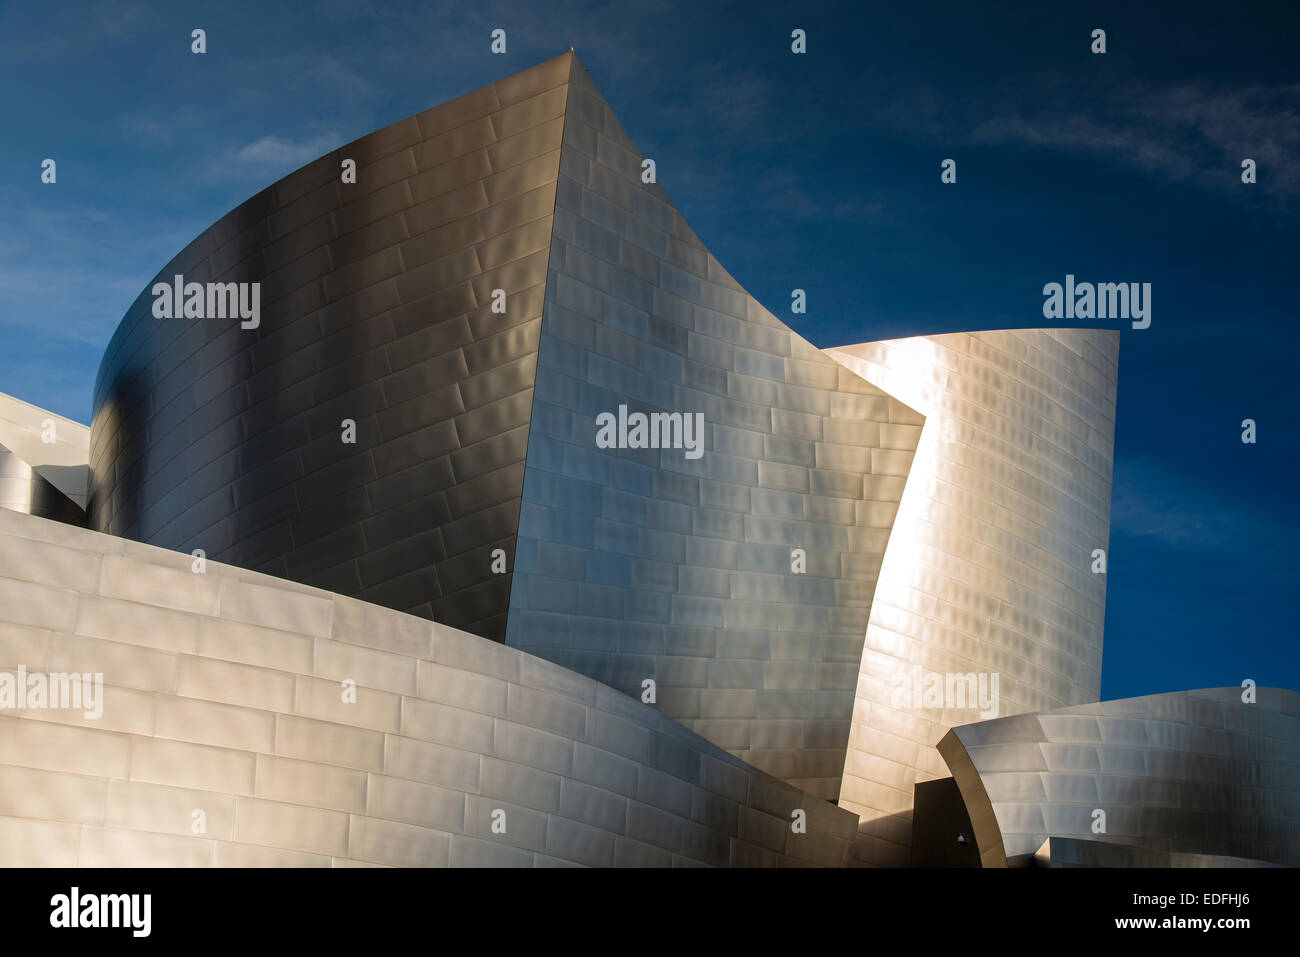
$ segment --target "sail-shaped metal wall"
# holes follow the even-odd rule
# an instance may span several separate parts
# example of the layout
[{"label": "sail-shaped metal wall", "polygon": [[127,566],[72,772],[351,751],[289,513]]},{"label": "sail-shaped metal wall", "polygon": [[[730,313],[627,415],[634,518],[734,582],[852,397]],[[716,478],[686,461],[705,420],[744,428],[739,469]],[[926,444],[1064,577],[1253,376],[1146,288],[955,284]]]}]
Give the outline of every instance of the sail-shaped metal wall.
[{"label": "sail-shaped metal wall", "polygon": [[[91,527],[225,561],[422,615],[499,640],[503,636],[511,579],[491,567],[494,549],[513,555],[571,57],[566,55],[368,135],[321,158],[266,189],[210,227],[158,274],[157,282],[260,282],[262,310],[259,329],[244,329],[236,320],[155,319],[150,283],[119,326],[102,361],[93,399]],[[355,182],[343,182],[343,161],[356,162]],[[345,441],[348,422],[355,424],[355,441]]]},{"label": "sail-shaped metal wall", "polygon": [[[766,771],[830,799],[838,794],[861,651],[873,589],[923,419],[909,407],[830,359],[771,315],[740,287],[701,243],[658,185],[643,183],[642,157],[576,59],[568,102],[507,642],[639,696],[654,682],[657,709]],[[596,447],[597,417],[624,406],[631,412],[701,413],[705,429],[698,459],[681,449],[639,450]]]},{"label": "sail-shaped metal wall", "polygon": [[860,855],[881,864],[908,863],[914,785],[950,774],[935,747],[953,725],[1099,700],[1106,582],[1104,555],[1108,541],[1119,334],[1108,330],[1028,330],[928,336],[830,349],[828,355],[926,414],[927,420],[875,592],[861,665],[841,803],[863,816]]}]

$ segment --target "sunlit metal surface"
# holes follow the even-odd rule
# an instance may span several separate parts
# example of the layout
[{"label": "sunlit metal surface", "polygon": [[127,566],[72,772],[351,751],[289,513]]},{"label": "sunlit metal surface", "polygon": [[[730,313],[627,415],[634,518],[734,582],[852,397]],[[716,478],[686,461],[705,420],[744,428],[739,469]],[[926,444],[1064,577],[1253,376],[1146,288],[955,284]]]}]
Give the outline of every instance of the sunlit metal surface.
[{"label": "sunlit metal surface", "polygon": [[[1128,857],[1116,850],[1090,855],[1104,863],[1140,866],[1197,865],[1197,860],[1174,860],[1168,855],[1205,855],[1300,866],[1300,692],[1258,687],[1249,703],[1243,688],[1224,688],[1151,695],[1015,716],[953,728],[939,746],[966,803],[985,867],[1028,861],[1049,838],[1113,842],[1150,853]],[[1087,861],[1079,851],[1069,856]]]},{"label": "sunlit metal surface", "polygon": [[[879,864],[907,864],[914,784],[949,774],[934,746],[950,727],[984,718],[1095,701],[1099,696],[1106,579],[1093,571],[1095,549],[1107,548],[1117,374],[1118,332],[1094,329],[975,332],[879,342],[827,350],[827,354],[928,417],[883,563],[866,634],[840,804],[863,815],[860,855]],[[996,704],[988,715],[958,699],[928,701],[914,691],[935,676],[943,682],[954,675],[971,675],[997,685]]]},{"label": "sunlit metal surface", "polygon": [[[12,685],[16,670],[93,674],[90,697],[29,696],[0,700],[0,867],[324,867],[360,864],[425,867],[516,867],[843,866],[849,859],[857,817],[762,773],[634,699],[536,657],[441,624],[213,561],[195,575],[188,556],[0,509],[0,672]],[[342,700],[338,687],[355,681],[356,701]],[[803,811],[806,829],[791,828],[794,811]]]},{"label": "sunlit metal surface", "polygon": [[1033,857],[1032,864],[1037,867],[1064,868],[1232,868],[1280,867],[1284,865],[1246,858],[1189,852],[1172,852],[1152,850],[1142,847],[1092,839],[1054,837],[1048,839]]},{"label": "sunlit metal surface", "polygon": [[[95,386],[93,429],[42,452],[26,406],[0,430],[0,506],[41,515],[46,493],[84,503],[89,447],[91,527],[229,563],[231,582],[212,595],[191,572],[165,601],[214,621],[251,568],[284,578],[257,612],[272,624],[240,639],[257,653],[272,633],[300,631],[318,648],[350,599],[323,593],[302,605],[314,631],[282,616],[306,584],[427,617],[551,658],[548,694],[570,695],[590,677],[654,704],[653,713],[607,689],[579,693],[595,702],[555,760],[575,774],[579,748],[616,755],[635,780],[600,836],[585,790],[547,826],[571,839],[571,860],[619,863],[618,829],[638,818],[657,854],[629,845],[624,861],[846,864],[850,847],[865,863],[907,864],[915,784],[953,776],[925,792],[932,821],[974,831],[985,865],[1040,856],[1054,864],[1160,859],[1165,865],[1296,859],[1296,694],[1247,712],[1210,691],[968,724],[978,719],[1095,702],[1099,690],[1119,334],[1101,330],[1023,330],[920,337],[819,351],[751,299],[700,242],[657,184],[642,182],[642,157],[571,53],[362,138],[272,185],[200,235],[156,279],[260,284],[262,312],[256,332],[231,319],[154,319],[151,281],[112,337]],[[30,612],[12,579],[10,613],[59,634],[81,626],[81,608],[156,603],[167,575],[129,565],[136,546],[111,538],[73,548],[124,557],[109,583],[50,548],[40,566],[83,578],[77,599],[47,582]],[[701,453],[597,447],[597,416],[625,409],[703,417]],[[491,730],[480,756],[505,748],[535,772],[549,738],[506,730],[497,698],[461,702]],[[472,640],[438,652],[470,658],[475,678],[540,660]],[[1103,855],[1077,835],[1082,806],[1106,801],[1117,810]],[[818,807],[830,839],[791,845],[784,821],[798,802]],[[746,773],[727,804],[708,798],[705,753]],[[360,628],[363,643],[415,620],[386,611]],[[921,848],[926,860],[969,863],[971,855],[938,843]],[[4,556],[17,577],[28,546],[9,541]],[[432,655],[406,666],[424,689]],[[672,823],[637,804],[656,798],[673,811]],[[404,861],[401,837],[387,839],[384,852]],[[345,161],[356,161],[356,183],[339,180]],[[528,792],[524,775],[502,793]]]},{"label": "sunlit metal surface", "polygon": [[[880,561],[924,418],[828,358],[755,303],[708,253],[656,184],[641,182],[641,157],[576,58],[567,55],[347,145],[276,184],[211,227],[157,277],[263,283],[262,327],[245,332],[236,321],[155,319],[148,289],[124,320],[107,351],[95,392],[92,527],[352,595],[502,639],[533,652],[639,696],[646,680],[657,682],[656,707],[755,765],[828,798],[838,793],[867,616]],[[595,416],[620,408],[704,415],[702,454],[596,449]],[[343,158],[358,161],[356,185],[338,182]],[[344,419],[356,421],[356,444],[339,441]],[[506,293],[508,312],[493,311],[493,289]]]},{"label": "sunlit metal surface", "polygon": [[[829,359],[755,302],[703,246],[659,185],[642,183],[642,157],[582,67],[575,61],[567,110],[507,642],[636,695],[654,681],[656,708],[757,767],[828,799],[838,793],[859,662],[876,575],[924,418]],[[597,417],[623,405],[631,411],[701,413],[705,442],[697,459],[680,450],[597,449]],[[803,549],[807,568],[796,572],[794,549]]]}]

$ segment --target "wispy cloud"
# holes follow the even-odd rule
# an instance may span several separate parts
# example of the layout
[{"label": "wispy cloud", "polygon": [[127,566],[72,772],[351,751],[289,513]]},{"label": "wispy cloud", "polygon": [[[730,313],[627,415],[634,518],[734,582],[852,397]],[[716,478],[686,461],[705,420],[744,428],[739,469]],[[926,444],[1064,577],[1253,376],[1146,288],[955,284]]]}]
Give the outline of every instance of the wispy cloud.
[{"label": "wispy cloud", "polygon": [[[343,136],[333,131],[297,137],[271,133],[200,157],[187,174],[193,187],[232,189],[242,198],[275,182],[304,165],[330,152],[348,140]],[[212,210],[219,211],[220,201]]]},{"label": "wispy cloud", "polygon": [[337,133],[330,132],[297,140],[270,134],[232,150],[217,162],[216,167],[233,177],[264,179],[272,182],[286,173],[331,151],[342,143],[342,139]]},{"label": "wispy cloud", "polygon": [[1107,96],[1101,109],[1090,114],[1051,109],[1028,113],[1014,106],[1008,114],[981,121],[971,132],[969,141],[1089,153],[1179,180],[1193,180],[1199,185],[1239,186],[1240,161],[1254,158],[1260,169],[1260,181],[1293,197],[1300,193],[1296,162],[1300,154],[1300,85],[1222,89],[1191,85],[1163,88],[1142,84],[1128,88],[1121,97]]},{"label": "wispy cloud", "polygon": [[1291,531],[1281,526],[1265,507],[1227,488],[1214,486],[1205,478],[1180,472],[1152,459],[1136,459],[1116,463],[1111,510],[1112,540],[1121,535],[1150,540],[1178,548],[1226,554],[1238,547],[1241,541],[1249,541],[1256,550],[1275,554],[1286,550]]},{"label": "wispy cloud", "polygon": [[0,188],[0,206],[4,211],[4,228],[0,232],[0,332],[25,337],[36,335],[55,341],[102,345],[151,272],[187,241],[183,229],[156,212],[141,209],[130,222],[96,205],[60,197],[50,186],[48,196],[34,196],[18,187]]},{"label": "wispy cloud", "polygon": [[985,121],[979,124],[970,135],[971,142],[1097,153],[1151,170],[1161,170],[1175,177],[1184,177],[1195,168],[1189,156],[1168,139],[1153,140],[1147,130],[1138,126],[1121,127],[1112,123],[1101,123],[1084,116],[1073,116],[1063,119],[1034,120],[1017,114]]}]

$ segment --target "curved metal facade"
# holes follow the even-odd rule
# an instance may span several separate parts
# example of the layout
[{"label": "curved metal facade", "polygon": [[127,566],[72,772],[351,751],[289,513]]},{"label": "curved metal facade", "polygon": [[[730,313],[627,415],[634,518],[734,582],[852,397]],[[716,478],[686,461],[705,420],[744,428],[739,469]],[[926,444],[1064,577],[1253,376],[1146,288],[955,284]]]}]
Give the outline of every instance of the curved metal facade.
[{"label": "curved metal facade", "polygon": [[[641,158],[579,63],[570,54],[348,145],[278,183],[216,224],[159,274],[158,281],[259,281],[264,308],[260,328],[246,331],[234,320],[154,319],[151,294],[139,299],[109,345],[95,389],[91,527],[320,586],[503,640],[636,695],[653,680],[657,708],[766,771],[829,798],[838,793],[857,674],[875,580],[923,417],[820,353],[755,303],[695,238],[658,184],[641,183]],[[703,416],[698,453],[597,448],[596,415],[619,410]],[[338,181],[343,157],[358,161],[356,185]],[[342,420],[356,421],[356,444],[341,442]],[[492,301],[497,288],[506,293],[506,315]]]},{"label": "curved metal facade", "polygon": [[[886,341],[826,350],[829,356],[926,415],[926,422],[882,566],[867,629],[840,802],[863,816],[862,856],[886,864],[908,863],[914,785],[949,774],[935,746],[951,726],[985,718],[1090,702],[1099,699],[1106,576],[1093,571],[1093,550],[1108,547],[1119,333],[1096,329],[975,332]],[[993,713],[970,706],[982,681]],[[929,699],[924,690],[932,682],[944,692]]]},{"label": "curved metal facade", "polygon": [[[260,282],[261,327],[245,330],[236,319],[154,319],[151,283],[118,327],[102,362],[93,398],[91,526],[96,529],[269,572],[501,638],[511,581],[491,571],[494,548],[513,554],[570,60],[566,55],[362,138],[281,180],[211,226],[159,273],[156,282]],[[356,161],[356,183],[341,182],[344,158]],[[355,421],[355,443],[343,443],[343,420]],[[505,313],[492,309],[495,289],[505,292]]]},{"label": "curved metal facade", "polygon": [[[1055,865],[1300,863],[1300,694],[1267,688],[1249,705],[1234,688],[1097,703],[1100,681],[1111,476],[1119,334],[1102,330],[1024,330],[929,336],[819,351],[754,302],[704,247],[657,184],[642,182],[642,157],[571,53],[367,136],[281,180],[210,227],[157,276],[158,282],[259,284],[261,320],[154,318],[152,282],[120,324],[100,365],[90,434],[71,423],[51,449],[33,429],[39,410],[0,396],[0,666],[103,673],[105,713],[93,721],[24,703],[0,718],[0,864],[828,865],[908,863],[916,799],[919,860],[964,866],[1048,859]],[[629,417],[695,425],[664,447],[627,442]],[[41,521],[42,501],[85,502],[95,533]],[[951,830],[976,834],[977,849],[950,847]],[[211,831],[191,832],[193,809],[204,808]],[[194,548],[214,563],[196,575]]]},{"label": "curved metal facade", "polygon": [[[576,63],[569,93],[507,642],[640,697],[646,680],[656,683],[656,708],[763,770],[830,799],[839,791],[861,649],[877,574],[924,418],[828,358],[761,307],[718,265],[657,184],[642,183],[642,157],[580,65]],[[619,410],[703,415],[703,446],[697,459],[678,449],[597,448],[597,417]],[[798,569],[794,549],[802,549],[806,566]]]},{"label": "curved metal facade", "polygon": [[1078,845],[1104,841],[1137,849],[1085,856],[1154,867],[1176,855],[1217,856],[1300,866],[1300,692],[1273,688],[1255,688],[1256,701],[1245,703],[1241,687],[1150,695],[1012,717],[951,729],[939,746],[966,803],[984,866],[1000,866],[1033,856],[1049,838],[1075,843],[1067,859],[1085,859]]},{"label": "curved metal facade", "polygon": [[[9,512],[0,512],[0,671],[101,673],[99,716],[85,717],[84,709],[28,706],[0,710],[0,866],[495,866],[842,866],[851,852],[856,816],[767,776],[647,707],[582,676],[502,645],[410,615],[213,562],[197,575],[188,556]],[[791,828],[795,809],[806,811],[806,830]],[[355,698],[345,701],[340,683],[351,679]]]}]

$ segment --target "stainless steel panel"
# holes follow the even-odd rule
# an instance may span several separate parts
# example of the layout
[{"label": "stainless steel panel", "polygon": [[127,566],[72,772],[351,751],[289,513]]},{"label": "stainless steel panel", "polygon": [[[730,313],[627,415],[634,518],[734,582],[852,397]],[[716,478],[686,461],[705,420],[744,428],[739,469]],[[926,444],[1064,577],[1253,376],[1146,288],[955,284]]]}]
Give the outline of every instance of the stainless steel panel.
[{"label": "stainless steel panel", "polygon": [[[841,803],[871,821],[910,807],[914,785],[946,774],[934,746],[953,725],[980,719],[979,709],[927,706],[897,692],[912,689],[914,670],[941,678],[968,674],[999,679],[997,716],[1096,701],[1099,691],[1106,576],[1091,573],[1093,548],[1107,548],[1118,334],[1103,330],[1016,330],[932,336],[827,349],[842,369],[889,392],[891,404],[863,491],[868,499],[885,501],[857,512],[858,525],[893,527],[872,602],[862,665]],[[904,715],[915,752],[902,777],[891,777],[899,763],[882,764],[889,746],[878,730]],[[832,405],[850,416],[873,399],[844,393],[844,382]],[[828,436],[818,454],[834,462],[837,437]],[[893,495],[902,476],[908,476],[900,503]],[[906,849],[906,827],[895,833]]]},{"label": "stainless steel panel", "polygon": [[[1169,855],[1207,858],[1202,863],[1225,867],[1260,862],[1300,866],[1300,718],[1295,691],[1257,687],[1254,701],[1244,701],[1241,687],[1170,693],[1016,716],[952,728],[939,745],[970,813],[982,861],[988,866],[1025,863],[1035,856],[1052,866],[1187,866]],[[1218,855],[1240,860],[1212,861]],[[1169,720],[1152,715],[1180,715]]]},{"label": "stainless steel panel", "polygon": [[[661,188],[640,183],[640,155],[576,60],[569,86],[550,270],[537,362],[536,389],[519,532],[519,553],[537,556],[515,569],[507,642],[640,695],[642,680],[655,679],[659,711],[707,734],[742,758],[825,797],[837,794],[871,587],[885,541],[851,537],[837,523],[852,524],[880,432],[860,429],[855,461],[819,462],[812,442],[772,434],[774,408],[821,437],[823,420],[831,421],[838,366],[758,307],[751,310],[748,298],[685,227]],[[632,411],[703,412],[706,420],[704,455],[687,461],[679,450],[597,449],[595,417],[622,404]],[[821,641],[848,554],[858,576],[839,600],[860,605],[845,649]],[[854,397],[876,399],[852,410],[859,420],[888,425],[889,398],[852,374]],[[739,573],[737,549],[771,544],[769,576]],[[772,632],[806,641],[785,646],[800,658],[766,669]],[[822,371],[815,385],[800,384],[787,375],[791,355]],[[546,561],[547,550],[561,544],[588,551],[585,563]],[[808,550],[808,575],[791,574],[791,548]],[[809,504],[810,474],[818,477],[820,502]],[[747,711],[734,713],[736,692],[749,697]],[[905,432],[890,438],[908,450]]]},{"label": "stainless steel panel", "polygon": [[[435,604],[459,625],[475,629],[478,614],[491,637],[502,638],[510,575],[496,587],[495,605],[476,591],[459,610],[431,569],[444,559],[447,541],[476,568],[489,569],[491,547],[513,544],[540,323],[541,305],[568,72],[567,56],[365,137],[292,174],[223,218],[158,274],[161,282],[181,271],[187,279],[262,282],[261,328],[243,331],[235,321],[152,318],[149,286],[136,301],[107,349],[95,391],[91,504],[94,528],[184,551],[205,547],[210,558],[248,567],[275,566],[293,577],[428,615]],[[358,183],[339,183],[340,158],[358,160]],[[489,300],[494,287],[507,290],[509,313],[492,313]],[[356,421],[357,444],[339,441],[343,419]]]}]

